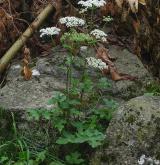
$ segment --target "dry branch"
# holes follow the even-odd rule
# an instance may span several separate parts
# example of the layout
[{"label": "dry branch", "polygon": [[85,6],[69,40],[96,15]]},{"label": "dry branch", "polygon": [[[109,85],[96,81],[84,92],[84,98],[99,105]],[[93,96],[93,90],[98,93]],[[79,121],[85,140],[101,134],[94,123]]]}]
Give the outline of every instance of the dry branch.
[{"label": "dry branch", "polygon": [[17,53],[22,47],[31,36],[34,32],[43,22],[53,10],[54,8],[55,7],[51,4],[48,4],[46,7],[38,16],[34,21],[26,30],[12,46],[5,54],[0,60],[0,76],[4,71],[5,69],[13,58],[15,57]]}]

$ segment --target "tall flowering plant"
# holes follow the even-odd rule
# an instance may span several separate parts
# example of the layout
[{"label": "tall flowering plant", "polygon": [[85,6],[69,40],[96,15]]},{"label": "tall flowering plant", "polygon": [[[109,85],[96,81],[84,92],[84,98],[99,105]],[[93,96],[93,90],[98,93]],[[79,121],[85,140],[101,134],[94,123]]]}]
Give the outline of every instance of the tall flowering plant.
[{"label": "tall flowering plant", "polygon": [[66,64],[67,66],[67,80],[66,87],[68,98],[70,94],[70,90],[72,86],[72,66],[74,62],[74,58],[78,52],[79,47],[83,44],[89,44],[87,43],[92,42],[93,38],[88,35],[83,34],[85,33],[80,33],[76,31],[77,27],[82,27],[84,26],[86,22],[83,19],[71,16],[72,17],[68,17],[60,18],[59,22],[63,25],[70,29],[69,30],[69,31],[63,34],[63,37],[62,35],[61,40],[62,46],[68,50],[68,55]]},{"label": "tall flowering plant", "polygon": [[[67,69],[67,79],[66,88],[67,94],[69,97],[70,90],[72,86],[72,66],[74,63],[74,59],[75,57],[78,53],[81,47],[86,46],[95,46],[97,42],[105,42],[107,41],[106,37],[108,37],[106,33],[98,29],[95,29],[87,33],[87,34],[83,32],[80,32],[79,28],[81,29],[88,27],[87,22],[87,20],[73,16],[67,16],[59,19],[59,24],[64,26],[67,31],[68,32],[63,32],[63,30],[57,27],[48,27],[40,30],[41,35],[39,36],[42,37],[46,35],[51,36],[52,40],[53,40],[55,35],[56,36],[61,33],[62,35],[60,39],[62,45],[66,50],[67,48],[68,54],[66,63]],[[80,12],[83,13],[88,11],[89,10],[94,10],[106,4],[106,0],[85,0],[87,1],[80,0],[77,4],[81,6]],[[104,63],[99,59],[94,59],[91,57],[87,57],[87,55],[84,59],[83,71],[82,78],[84,81],[85,69],[87,65],[100,69],[107,67],[105,63]]]},{"label": "tall flowering plant", "polygon": [[[112,113],[111,108],[100,108],[99,105],[102,104],[107,104],[107,102],[103,97],[101,91],[102,88],[106,88],[110,86],[106,79],[102,78],[98,79],[95,83],[89,73],[89,68],[95,69],[99,70],[108,69],[108,65],[100,59],[95,58],[88,54],[86,50],[89,47],[95,47],[98,42],[107,42],[107,34],[99,29],[95,28],[87,29],[87,20],[73,16],[68,16],[59,19],[59,25],[61,28],[57,27],[53,27],[40,30],[42,37],[46,35],[52,36],[53,40],[55,36],[59,35],[61,44],[67,51],[67,55],[65,65],[67,69],[66,70],[67,79],[66,84],[66,91],[57,93],[57,96],[53,97],[50,101],[50,103],[55,105],[54,111],[51,111],[50,117],[51,117],[55,129],[58,130],[59,136],[56,143],[60,145],[73,144],[89,144],[93,148],[100,146],[105,138],[104,130],[98,126],[111,119]],[[106,2],[103,0],[87,0],[85,1],[79,1],[78,5],[81,5],[84,10],[92,10],[92,8],[97,8],[103,6]],[[78,79],[74,77],[73,70],[77,67],[81,68],[79,69]]]}]

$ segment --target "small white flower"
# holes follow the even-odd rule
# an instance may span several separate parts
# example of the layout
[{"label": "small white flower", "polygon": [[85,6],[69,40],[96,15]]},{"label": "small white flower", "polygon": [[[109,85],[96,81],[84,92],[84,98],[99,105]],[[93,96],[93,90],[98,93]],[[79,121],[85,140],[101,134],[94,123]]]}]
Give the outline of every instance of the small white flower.
[{"label": "small white flower", "polygon": [[86,58],[88,66],[92,66],[92,67],[100,69],[100,70],[108,68],[109,67],[105,64],[107,63],[104,63],[101,59],[97,59],[93,57],[89,57],[87,58]]},{"label": "small white flower", "polygon": [[90,34],[94,36],[96,39],[101,40],[104,42],[106,42],[107,41],[106,36],[107,38],[107,34],[104,32],[98,29],[96,29],[92,31],[91,32]]},{"label": "small white flower", "polygon": [[32,76],[40,76],[40,72],[38,70],[34,69],[32,71]]},{"label": "small white flower", "polygon": [[42,29],[40,31],[41,35],[39,36],[42,37],[45,35],[51,36],[54,35],[59,35],[59,34],[61,30],[59,28],[55,27],[46,27],[48,28]]},{"label": "small white flower", "polygon": [[154,160],[155,165],[160,165],[160,161],[158,160]]},{"label": "small white flower", "polygon": [[141,159],[145,159],[147,157],[143,154],[140,158]]},{"label": "small white flower", "polygon": [[83,12],[88,10],[86,9],[89,9],[95,7],[99,8],[100,7],[104,6],[106,3],[106,1],[104,0],[84,0],[86,1],[82,0],[77,3],[82,6],[84,9],[83,8]]},{"label": "small white flower", "polygon": [[139,165],[143,165],[145,162],[146,156],[144,155],[142,155],[138,161],[138,163]]},{"label": "small white flower", "polygon": [[113,18],[109,16],[105,17],[103,17],[103,21],[105,22],[109,22],[113,21]]},{"label": "small white flower", "polygon": [[85,25],[85,21],[83,19],[72,16],[70,17],[68,17],[60,18],[59,22],[62,24],[64,24],[68,27],[76,27]]},{"label": "small white flower", "polygon": [[138,164],[141,165],[143,165],[145,163],[145,159],[140,159],[139,161],[138,159]]},{"label": "small white flower", "polygon": [[85,13],[87,10],[88,9],[82,9],[78,12],[81,14]]},{"label": "small white flower", "polygon": [[19,64],[17,65],[12,66],[13,69],[20,69],[21,67]]},{"label": "small white flower", "polygon": [[82,52],[87,50],[88,47],[86,46],[81,46],[80,48],[80,52],[81,50]]},{"label": "small white flower", "polygon": [[147,164],[152,165],[160,165],[160,161],[155,159],[155,160],[151,157],[147,157],[144,155],[142,155],[138,161],[138,164],[141,165]]}]

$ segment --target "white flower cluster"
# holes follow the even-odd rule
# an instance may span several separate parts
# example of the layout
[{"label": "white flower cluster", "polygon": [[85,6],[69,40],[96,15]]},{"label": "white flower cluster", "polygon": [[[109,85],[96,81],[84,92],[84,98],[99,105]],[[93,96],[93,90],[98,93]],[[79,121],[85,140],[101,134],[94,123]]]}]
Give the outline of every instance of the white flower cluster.
[{"label": "white flower cluster", "polygon": [[40,72],[36,69],[33,69],[32,72],[32,76],[40,76]]},{"label": "white flower cluster", "polygon": [[105,22],[109,22],[113,21],[113,18],[110,16],[105,17],[104,15],[103,20]]},{"label": "white flower cluster", "polygon": [[59,28],[55,27],[46,27],[48,28],[42,29],[40,31],[41,35],[39,36],[42,37],[45,35],[51,36],[54,35],[59,35],[59,34],[61,30]]},{"label": "white flower cluster", "polygon": [[150,165],[160,165],[160,161],[159,160],[155,160],[150,157],[146,157],[145,155],[142,155],[138,161],[138,164],[141,165],[149,164]]},{"label": "white flower cluster", "polygon": [[85,10],[86,10],[93,7],[101,7],[105,5],[106,3],[106,1],[104,0],[88,0],[84,1],[82,0],[77,3],[82,6],[82,8],[83,6]]},{"label": "white flower cluster", "polygon": [[83,19],[72,16],[69,17],[68,15],[68,17],[60,18],[59,22],[62,24],[64,24],[68,27],[76,27],[85,25],[85,21]]},{"label": "white flower cluster", "polygon": [[101,59],[97,59],[93,57],[89,57],[87,58],[86,58],[88,66],[92,66],[92,67],[100,69],[100,70],[108,68],[109,67],[105,64],[107,63],[104,63]]},{"label": "white flower cluster", "polygon": [[93,35],[96,39],[101,40],[104,42],[108,41],[106,40],[107,34],[104,32],[98,29],[96,29],[90,32],[92,33],[89,34]]},{"label": "white flower cluster", "polygon": [[80,49],[81,53],[82,52],[86,51],[88,47],[86,46],[81,46]]}]

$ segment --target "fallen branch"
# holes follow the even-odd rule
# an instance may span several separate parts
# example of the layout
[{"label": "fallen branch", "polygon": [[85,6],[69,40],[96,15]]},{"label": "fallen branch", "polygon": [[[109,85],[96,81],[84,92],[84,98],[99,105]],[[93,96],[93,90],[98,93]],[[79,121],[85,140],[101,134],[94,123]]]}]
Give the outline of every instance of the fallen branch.
[{"label": "fallen branch", "polygon": [[39,27],[52,11],[53,11],[54,7],[52,4],[48,4],[46,7],[38,16],[34,21],[26,30],[12,46],[5,54],[0,60],[0,75],[2,74],[10,62],[16,55],[17,53],[22,47],[26,42],[32,35],[37,28]]}]

